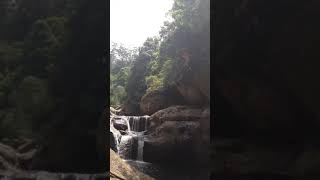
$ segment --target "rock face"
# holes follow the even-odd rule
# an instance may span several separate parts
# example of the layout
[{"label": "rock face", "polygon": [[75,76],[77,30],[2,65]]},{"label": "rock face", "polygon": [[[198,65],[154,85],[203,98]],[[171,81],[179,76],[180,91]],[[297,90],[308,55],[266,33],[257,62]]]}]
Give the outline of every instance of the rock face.
[{"label": "rock face", "polygon": [[196,156],[201,152],[198,150],[203,149],[202,153],[208,155],[209,148],[205,145],[209,145],[209,132],[201,125],[206,122],[209,123],[210,120],[205,112],[203,115],[203,109],[192,108],[184,106],[173,106],[154,113],[151,117],[151,127],[149,133],[146,137],[144,148],[144,160],[148,162],[155,162],[159,163],[172,162],[180,162],[186,159],[192,161],[197,159],[208,160],[209,156],[200,158]]},{"label": "rock face", "polygon": [[186,83],[182,83],[178,81],[176,84],[176,88],[177,88],[180,94],[186,102],[187,105],[195,105],[200,106],[206,103],[206,100],[204,96],[200,90],[197,86],[193,86],[190,82]]},{"label": "rock face", "polygon": [[181,73],[181,74],[175,81],[174,86],[182,97],[185,103],[184,102],[185,105],[200,106],[198,107],[204,106],[208,106],[210,102],[210,58],[208,57],[201,57],[204,59],[192,59],[189,68],[184,68]]},{"label": "rock face", "polygon": [[155,113],[151,116],[152,123],[154,123],[157,125],[158,125],[166,121],[195,121],[200,119],[201,117],[202,119],[202,109],[195,108],[191,108],[186,106],[172,106],[165,109],[160,110]]},{"label": "rock face", "polygon": [[111,179],[117,179],[117,178],[129,180],[154,180],[151,177],[142,173],[135,168],[124,162],[114,151],[110,149],[110,175]]},{"label": "rock face", "polygon": [[197,136],[199,131],[199,122],[171,121],[167,121],[162,124],[156,128],[155,132],[151,134],[147,137],[148,141],[145,141],[144,150],[144,160],[148,162],[154,162],[161,163],[185,159],[191,159],[194,154],[195,136]]},{"label": "rock face", "polygon": [[177,91],[175,88],[172,87],[168,89],[163,89],[152,91],[147,93],[141,98],[140,107],[141,113],[147,115],[151,115],[159,110],[169,107],[169,106],[181,104],[183,101],[182,97],[181,96]]}]

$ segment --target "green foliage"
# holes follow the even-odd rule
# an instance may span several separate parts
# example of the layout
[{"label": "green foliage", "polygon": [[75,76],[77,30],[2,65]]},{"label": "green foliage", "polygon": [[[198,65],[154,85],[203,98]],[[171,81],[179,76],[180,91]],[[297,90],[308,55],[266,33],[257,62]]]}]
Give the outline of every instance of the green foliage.
[{"label": "green foliage", "polygon": [[23,45],[21,42],[10,43],[6,42],[0,42],[0,70],[4,71],[6,69],[10,69],[14,68],[18,66],[22,59],[24,54]]},{"label": "green foliage", "polygon": [[145,93],[149,87],[155,88],[161,85],[162,81],[155,78],[149,78],[148,84],[146,81],[146,77],[152,75],[152,73],[156,74],[160,67],[157,61],[159,57],[159,49],[160,39],[156,37],[150,37],[144,42],[143,46],[139,47],[138,53],[132,64],[131,72],[128,78],[128,82],[126,88],[127,95],[126,102],[127,106],[130,106],[132,110],[138,113],[140,108],[139,107],[140,99]]},{"label": "green foliage", "polygon": [[148,88],[146,92],[150,92],[151,91],[156,90],[163,87],[163,79],[161,77],[152,75],[147,77],[146,76],[146,80],[147,88]]},{"label": "green foliage", "polygon": [[56,55],[57,52],[65,47],[68,41],[68,32],[66,28],[67,20],[63,17],[48,17],[48,18],[37,20],[33,25],[30,33],[26,39],[26,47],[30,56],[34,57],[41,56],[41,58],[47,58],[45,59],[53,58],[52,56]]},{"label": "green foliage", "polygon": [[126,89],[128,81],[128,77],[130,76],[131,71],[132,63],[136,55],[136,49],[129,49],[121,45],[113,43],[111,51],[110,54],[111,59],[110,66],[111,64],[110,75],[110,102],[112,106],[117,106],[122,105],[127,96]]},{"label": "green foliage", "polygon": [[29,74],[42,77],[47,77],[52,74],[55,70],[56,66],[62,63],[63,58],[62,57],[65,50],[70,40],[70,33],[67,25],[68,21],[63,17],[48,17],[46,18],[37,20],[33,24],[30,31],[27,35],[25,39],[25,56],[23,64],[24,64],[24,71]]},{"label": "green foliage", "polygon": [[9,102],[8,101],[7,107],[11,106],[12,107],[10,111],[4,110],[5,115],[2,120],[3,126],[6,127],[7,131],[17,135],[31,136],[37,134],[32,132],[34,127],[42,123],[47,117],[49,113],[53,110],[54,106],[54,102],[52,97],[49,93],[48,89],[47,82],[36,77],[28,76],[23,79],[19,85],[17,89],[11,92],[6,95]]},{"label": "green foliage", "polygon": [[164,84],[165,85],[167,86],[168,85],[173,81],[174,81],[176,76],[177,71],[175,71],[175,69],[173,65],[174,65],[172,60],[171,59],[167,59],[164,63],[161,70],[159,74],[159,76],[163,78]]},{"label": "green foliage", "polygon": [[159,69],[160,69],[160,65],[159,61],[155,60],[153,60],[149,62],[147,66],[148,70],[150,73],[150,74],[154,75],[154,74],[158,73]]},{"label": "green foliage", "polygon": [[36,113],[40,113],[40,114],[48,112],[48,108],[49,110],[51,106],[52,108],[52,103],[50,95],[48,89],[47,83],[46,81],[36,77],[30,76],[26,76],[19,85],[16,95],[16,100],[15,102],[18,108],[19,107],[25,113],[31,113],[33,117],[30,119],[36,119],[34,114]]},{"label": "green foliage", "polygon": [[111,105],[116,106],[122,105],[121,103],[125,100],[126,96],[125,88],[122,86],[118,85],[118,86],[112,88],[111,92],[112,96],[110,98]]},{"label": "green foliage", "polygon": [[116,73],[120,71],[120,69],[124,67],[131,66],[133,61],[134,60],[136,55],[137,49],[133,48],[134,49],[129,49],[120,44],[114,43],[113,42],[112,47],[110,54],[110,62],[111,68],[110,68],[112,73]]}]

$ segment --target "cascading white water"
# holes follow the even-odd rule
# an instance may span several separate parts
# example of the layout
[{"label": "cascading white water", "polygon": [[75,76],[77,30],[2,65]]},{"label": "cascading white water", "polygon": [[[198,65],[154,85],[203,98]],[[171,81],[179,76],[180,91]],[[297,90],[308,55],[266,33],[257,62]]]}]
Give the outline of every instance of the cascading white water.
[{"label": "cascading white water", "polygon": [[129,121],[129,117],[125,116],[121,116],[121,118],[123,118],[127,124],[128,130],[127,130],[130,134],[131,132],[131,127]]},{"label": "cascading white water", "polygon": [[144,138],[143,135],[141,138],[140,137],[138,139],[138,149],[137,156],[137,160],[142,161],[143,161],[143,152],[144,144],[144,140],[145,139],[140,139],[143,138]]},{"label": "cascading white water", "polygon": [[[115,143],[118,154],[124,159],[134,159],[131,157],[135,157],[132,154],[133,150],[132,149],[135,139],[137,142],[137,149],[136,160],[143,161],[144,136],[144,134],[148,129],[150,123],[149,122],[149,116],[119,116],[111,118],[110,125],[110,130],[113,134],[115,139]],[[121,135],[120,131],[115,128],[113,123],[114,123],[115,118],[120,119],[121,119],[123,124],[127,126],[125,133],[125,135]]]}]

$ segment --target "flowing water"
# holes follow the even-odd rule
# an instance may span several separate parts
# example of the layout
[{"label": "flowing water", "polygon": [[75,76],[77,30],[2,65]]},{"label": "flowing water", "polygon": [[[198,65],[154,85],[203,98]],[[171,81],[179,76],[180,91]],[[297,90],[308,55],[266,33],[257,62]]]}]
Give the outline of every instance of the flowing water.
[{"label": "flowing water", "polygon": [[[119,154],[121,158],[129,160],[134,160],[143,161],[144,136],[147,131],[150,124],[149,120],[149,116],[118,116],[111,118],[110,125],[110,130],[113,134],[117,153]],[[114,127],[120,124],[122,127],[126,127],[126,130],[121,132]]]}]

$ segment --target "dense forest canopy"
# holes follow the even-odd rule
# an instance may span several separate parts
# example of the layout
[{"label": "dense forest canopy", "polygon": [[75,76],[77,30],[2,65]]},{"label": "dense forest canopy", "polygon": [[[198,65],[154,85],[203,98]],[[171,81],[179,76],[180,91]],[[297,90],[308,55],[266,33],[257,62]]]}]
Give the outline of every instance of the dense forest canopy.
[{"label": "dense forest canopy", "polygon": [[[103,20],[106,19],[106,2],[102,0],[94,1],[82,0],[4,0],[0,4],[0,140],[4,138],[25,137],[36,139],[43,147],[50,147],[41,158],[46,164],[34,165],[44,168],[56,168],[65,170],[86,171],[95,169],[97,165],[95,145],[95,135],[89,132],[96,129],[102,112],[106,103],[106,77],[108,65],[102,61],[106,47],[106,27]],[[72,161],[80,160],[79,155],[84,152],[88,152],[81,161],[86,163],[79,163],[75,166]],[[53,154],[61,154],[59,159]]]},{"label": "dense forest canopy", "polygon": [[187,70],[196,71],[200,71],[202,67],[209,68],[210,50],[209,42],[210,36],[210,4],[209,0],[175,0],[172,9],[168,12],[173,20],[164,22],[158,36],[148,38],[141,47],[138,48],[138,52],[116,46],[112,46],[111,57],[111,105],[120,106],[118,105],[129,104],[137,113],[139,110],[139,103],[142,96],[147,93],[154,90],[161,89],[174,84],[186,74],[188,74]]}]

